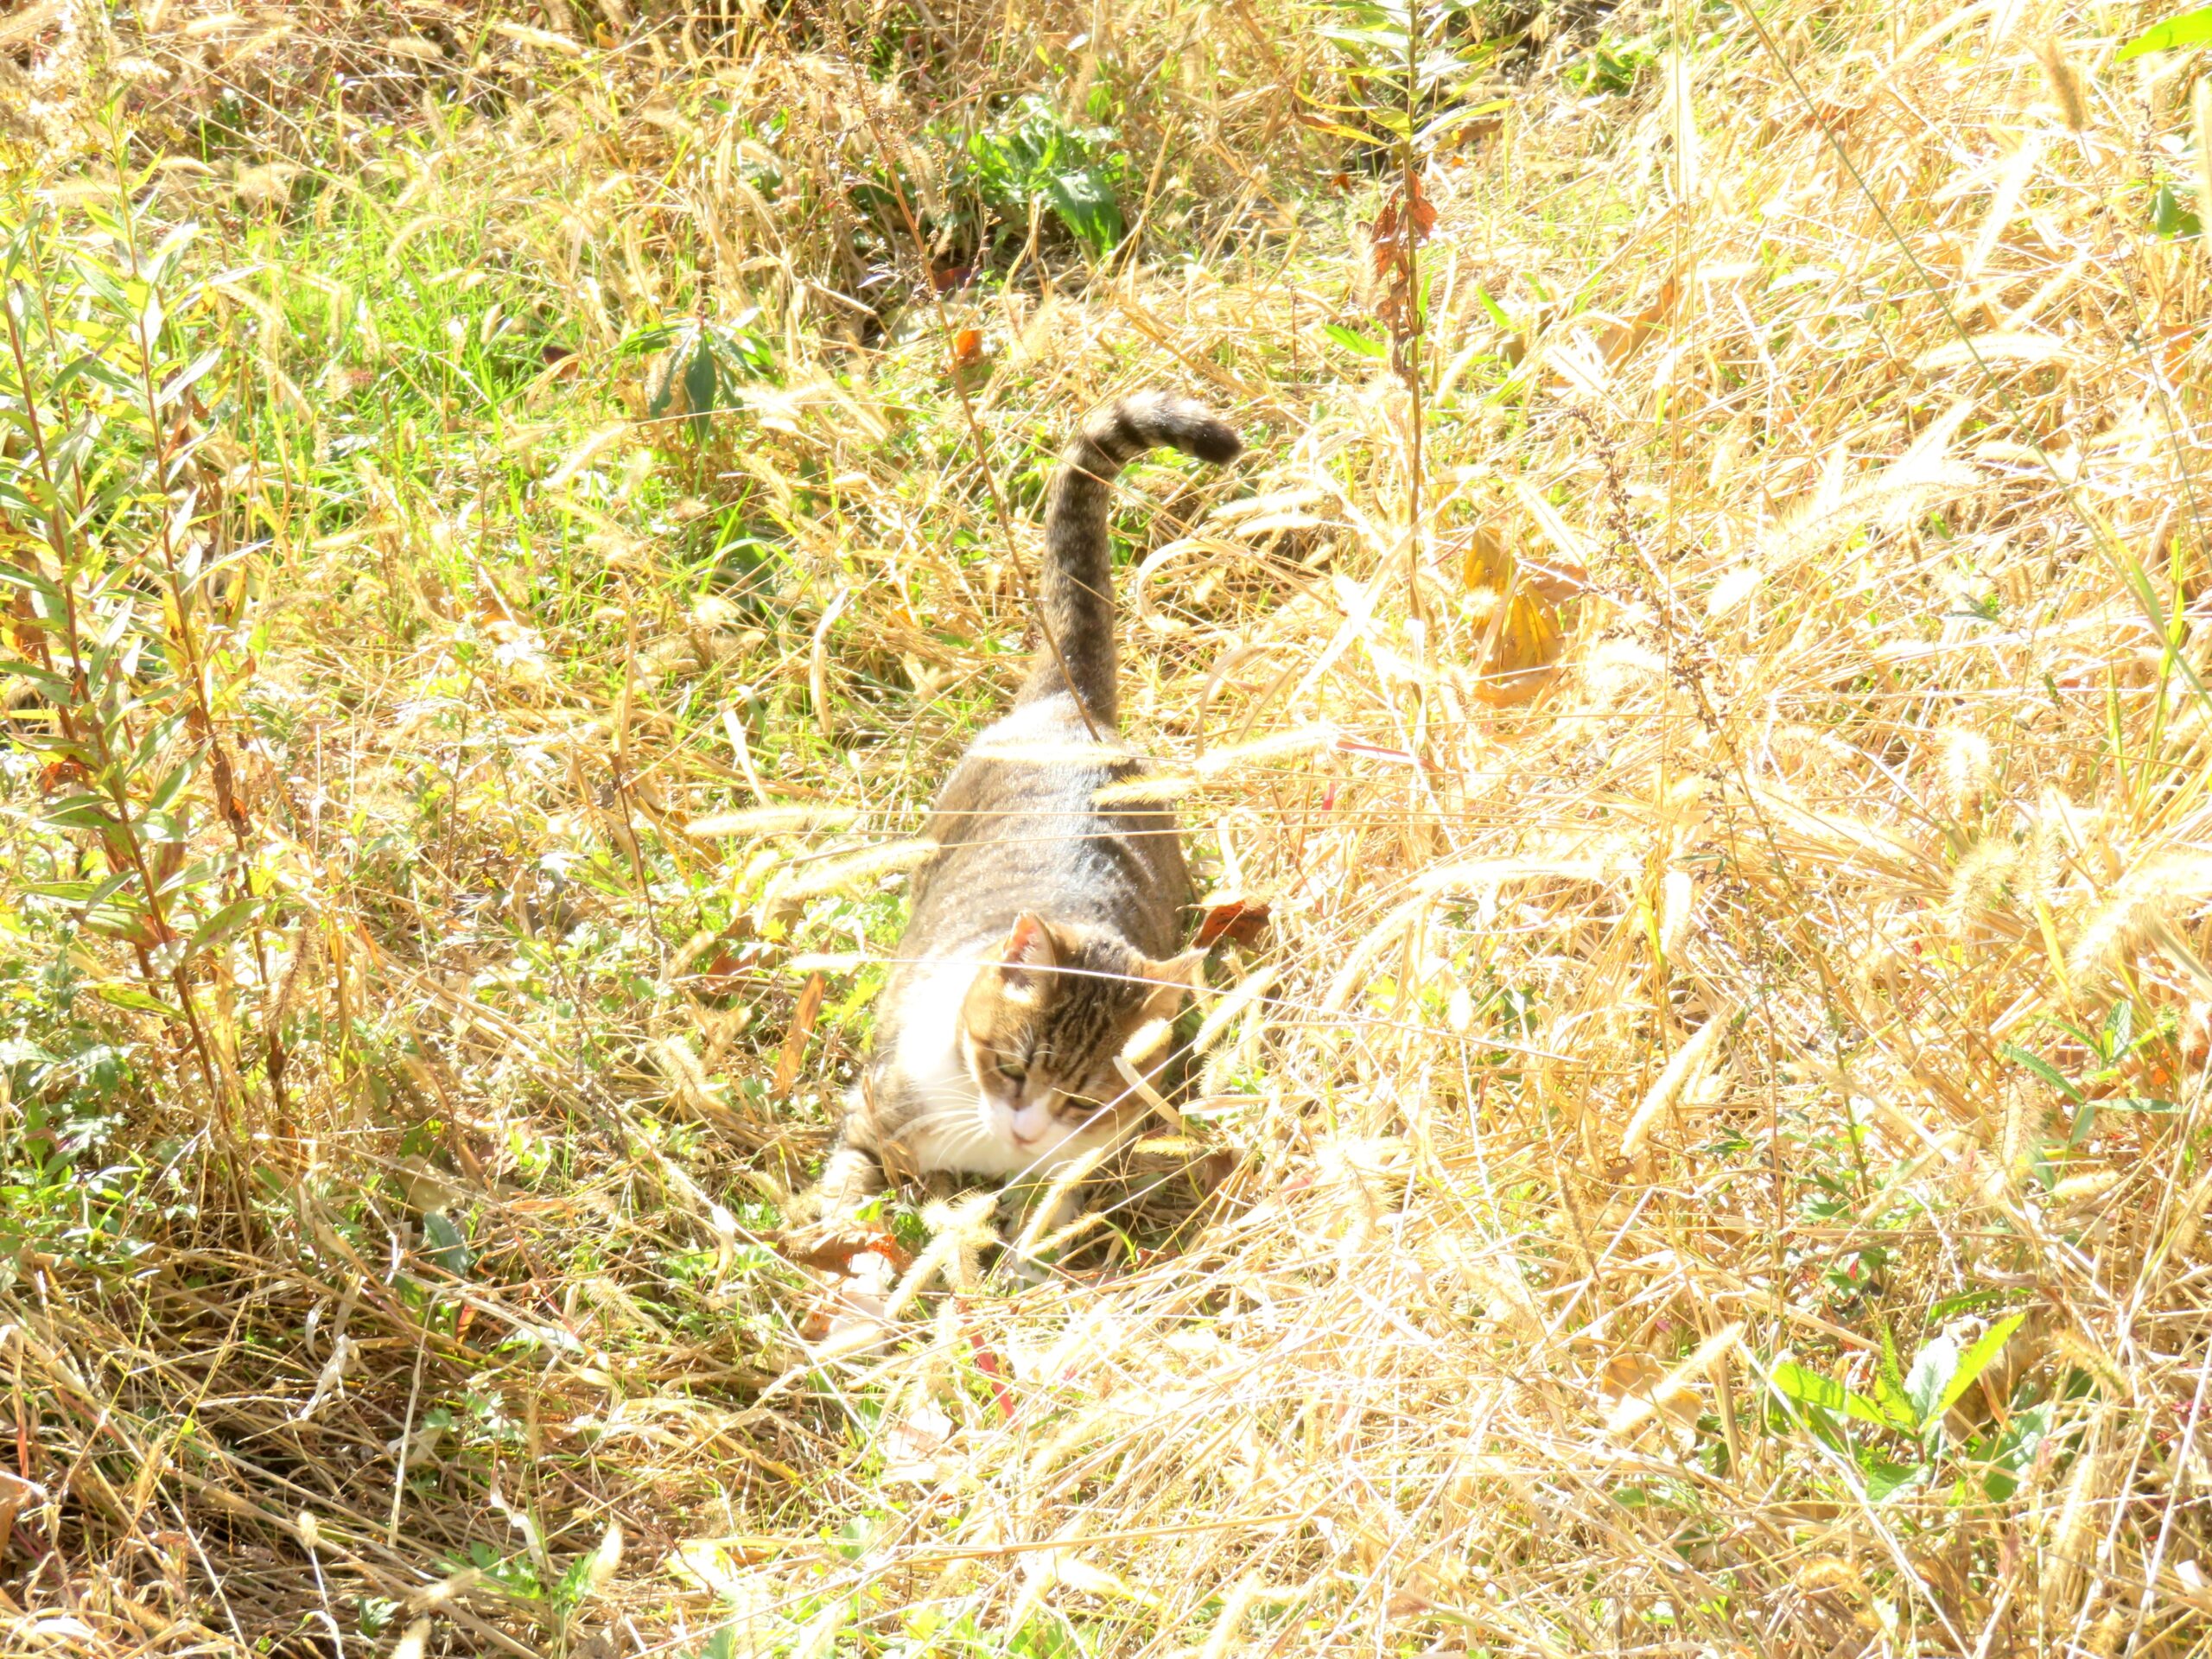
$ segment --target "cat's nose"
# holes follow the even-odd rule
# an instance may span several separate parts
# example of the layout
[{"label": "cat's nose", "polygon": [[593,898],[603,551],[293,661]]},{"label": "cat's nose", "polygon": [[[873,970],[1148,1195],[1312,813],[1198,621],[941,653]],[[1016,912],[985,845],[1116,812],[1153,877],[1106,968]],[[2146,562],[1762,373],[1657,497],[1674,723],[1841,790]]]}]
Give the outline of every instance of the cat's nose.
[{"label": "cat's nose", "polygon": [[1008,1126],[1010,1137],[1018,1148],[1027,1149],[1037,1144],[1044,1136],[1048,1126],[1047,1114],[1041,1106],[1031,1105],[1017,1108],[1011,1115]]}]

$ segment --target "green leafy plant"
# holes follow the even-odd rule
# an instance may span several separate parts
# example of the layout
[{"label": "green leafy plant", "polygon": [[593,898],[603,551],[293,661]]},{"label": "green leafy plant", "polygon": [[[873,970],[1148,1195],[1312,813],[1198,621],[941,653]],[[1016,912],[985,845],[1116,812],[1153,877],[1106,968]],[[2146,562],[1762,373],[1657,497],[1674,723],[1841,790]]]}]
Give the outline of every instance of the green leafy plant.
[{"label": "green leafy plant", "polygon": [[[87,209],[83,229],[66,229],[41,207],[0,224],[0,278],[6,285],[0,357],[0,506],[16,534],[0,551],[0,589],[10,604],[0,674],[41,704],[45,718],[17,726],[15,741],[44,760],[29,819],[48,871],[29,888],[37,902],[65,910],[87,936],[123,947],[137,973],[104,976],[94,988],[104,1001],[170,1023],[211,1103],[234,1114],[243,1051],[238,1023],[203,1007],[203,986],[221,1001],[243,982],[266,996],[276,984],[269,930],[283,910],[272,868],[260,849],[245,775],[243,700],[254,671],[253,637],[232,623],[230,596],[245,573],[225,429],[232,406],[219,390],[224,352],[203,337],[219,279],[186,277],[189,224],[157,237],[133,203]],[[281,1105],[286,1053],[273,1020],[262,1029],[263,1077]]]},{"label": "green leafy plant", "polygon": [[1642,36],[1630,41],[1602,41],[1564,67],[1563,74],[1568,82],[1584,93],[1618,96],[1630,92],[1657,61],[1659,54],[1649,36]]},{"label": "green leafy plant", "polygon": [[1471,124],[1493,118],[1506,108],[1505,100],[1471,97],[1495,52],[1481,37],[1478,10],[1462,0],[1330,0],[1320,35],[1337,49],[1343,69],[1345,98],[1323,106],[1330,118],[1319,125],[1363,145],[1373,144],[1378,133],[1425,155]]},{"label": "green leafy plant", "polygon": [[772,380],[776,368],[772,348],[766,337],[753,327],[758,311],[749,310],[728,324],[690,319],[667,331],[655,330],[640,338],[638,344],[647,348],[665,340],[665,350],[656,360],[646,383],[646,414],[655,421],[682,417],[695,441],[703,442],[710,430],[712,416],[741,407],[741,387],[748,380]]},{"label": "green leafy plant", "polygon": [[2212,45],[2212,6],[2202,6],[2178,14],[2134,35],[2123,43],[2115,54],[2115,61],[2126,61],[2155,51],[2184,50]]},{"label": "green leafy plant", "polygon": [[1021,97],[989,125],[970,136],[965,147],[965,177],[994,211],[1007,220],[1026,221],[1035,210],[1049,209],[1059,224],[1094,257],[1102,257],[1121,243],[1126,230],[1120,199],[1127,183],[1128,164],[1109,127],[1077,125],[1069,121],[1048,99],[1034,93]]},{"label": "green leafy plant", "polygon": [[[2018,1313],[1998,1321],[1963,1351],[1953,1338],[1939,1334],[1923,1345],[1908,1366],[1901,1368],[1886,1335],[1872,1395],[1789,1359],[1780,1360],[1768,1372],[1768,1385],[1825,1445],[1852,1461],[1873,1501],[1879,1502],[1929,1477],[1936,1465],[1945,1416],[1986,1372],[2027,1316]],[[1853,1433],[1853,1423],[1895,1438],[1868,1445]],[[1899,1438],[1910,1443],[1912,1451],[1902,1460],[1889,1454]]]},{"label": "green leafy plant", "polygon": [[2168,239],[2183,239],[2202,235],[2202,226],[2198,211],[2183,207],[2171,182],[2161,182],[2153,195],[2152,207],[2152,226],[2157,235]]},{"label": "green leafy plant", "polygon": [[2075,1109],[2068,1143],[2077,1147],[2090,1138],[2098,1110],[2164,1113],[2176,1110],[2176,1102],[2164,1098],[2113,1092],[2110,1087],[2120,1079],[2134,1058],[2170,1035],[2174,1023],[2170,1011],[2139,1032],[2133,1004],[2124,1000],[2112,1005],[2101,1027],[2086,1030],[2055,1015],[2046,1016],[2045,1023],[2065,1033],[2088,1052],[2089,1064],[2074,1078],[2050,1061],[2011,1042],[2001,1046],[2003,1055],[2056,1090]]}]

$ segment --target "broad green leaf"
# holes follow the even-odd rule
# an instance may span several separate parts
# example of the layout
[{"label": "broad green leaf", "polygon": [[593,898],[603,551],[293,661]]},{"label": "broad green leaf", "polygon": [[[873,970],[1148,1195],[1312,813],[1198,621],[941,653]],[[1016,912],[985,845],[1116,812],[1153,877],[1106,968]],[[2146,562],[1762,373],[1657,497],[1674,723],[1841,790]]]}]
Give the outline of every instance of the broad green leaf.
[{"label": "broad green leaf", "polygon": [[1843,1383],[1792,1361],[1783,1361],[1770,1372],[1770,1383],[1785,1397],[1828,1411],[1850,1416],[1885,1430],[1898,1430],[1901,1426],[1886,1417],[1874,1403],[1848,1389]]},{"label": "broad green leaf", "polygon": [[1473,122],[1502,113],[1510,109],[1510,99],[1494,99],[1478,105],[1451,109],[1423,126],[1415,135],[1414,143],[1424,148],[1433,147],[1438,140],[1446,135]]},{"label": "broad green leaf", "polygon": [[200,228],[196,221],[187,220],[179,224],[163,237],[148,261],[149,275],[152,280],[161,281],[173,271],[188,244],[198,235]]},{"label": "broad green leaf", "polygon": [[35,666],[21,659],[0,659],[0,678],[16,678],[31,684],[50,702],[65,703],[70,700],[70,685],[66,677]]},{"label": "broad green leaf", "polygon": [[1368,334],[1341,324],[1329,323],[1324,325],[1324,332],[1335,342],[1362,356],[1381,359],[1387,349],[1382,342]]},{"label": "broad green leaf", "polygon": [[657,419],[667,415],[671,410],[674,389],[680,382],[675,365],[687,360],[687,354],[696,353],[699,341],[696,327],[687,327],[677,331],[668,346],[669,358],[666,373],[655,376],[647,408],[648,416]]},{"label": "broad green leaf", "polygon": [[2101,1051],[2106,1058],[2114,1058],[2127,1052],[2131,1046],[2134,1011],[2131,1002],[2124,998],[2114,1002],[2108,1012],[2103,1032],[2105,1039]]},{"label": "broad green leaf", "polygon": [[1885,1400],[1872,1400],[1854,1391],[1846,1389],[1846,1411],[1853,1418],[1889,1432],[1908,1433],[1912,1432],[1913,1425],[1903,1413],[1889,1409]]},{"label": "broad green leaf", "polygon": [[1869,1457],[1861,1460],[1860,1466],[1870,1501],[1878,1503],[1885,1501],[1902,1490],[1916,1482],[1926,1471],[1928,1465],[1922,1464],[1905,1465]]},{"label": "broad green leaf", "polygon": [[1992,1363],[2027,1316],[2024,1312],[2010,1316],[1993,1325],[1957,1359],[1952,1376],[1940,1395],[1936,1408],[1938,1412],[1948,1412]]},{"label": "broad green leaf", "polygon": [[2028,1070],[2061,1092],[2069,1102],[2079,1103],[2083,1097],[2080,1090],[2049,1062],[2011,1043],[2001,1045],[2000,1052],[2006,1058]]},{"label": "broad green leaf", "polygon": [[174,1020],[182,1021],[183,1015],[176,1007],[143,990],[130,985],[110,982],[93,986],[92,990],[100,1000],[112,1006],[130,1010],[156,1014]]},{"label": "broad green leaf", "polygon": [[52,828],[99,832],[118,827],[119,822],[98,797],[78,793],[44,810],[39,822]]},{"label": "broad green leaf", "polygon": [[1905,1391],[1913,1409],[1916,1424],[1923,1427],[1940,1415],[1960,1366],[1960,1356],[1957,1345],[1950,1338],[1939,1336],[1924,1345],[1915,1357],[1905,1380]]},{"label": "broad green leaf", "polygon": [[64,881],[31,881],[22,884],[21,892],[79,904],[91,903],[100,884],[92,880],[67,880]]},{"label": "broad green leaf", "polygon": [[683,369],[683,383],[696,432],[703,434],[709,416],[720,407],[720,373],[710,341],[702,330],[693,337],[689,359]]},{"label": "broad green leaf", "polygon": [[86,901],[87,909],[104,906],[125,888],[136,883],[137,878],[135,871],[126,868],[101,882],[96,890],[91,893]]},{"label": "broad green leaf", "polygon": [[2170,184],[2162,184],[2154,195],[2152,205],[2152,226],[2158,235],[2171,239],[2192,238],[2202,234],[2202,224],[2196,213],[2183,207]]},{"label": "broad green leaf", "polygon": [[1881,1357],[1876,1376],[1876,1403],[1893,1424],[1909,1431],[1916,1425],[1916,1420],[1905,1387],[1904,1375],[1897,1357],[1894,1338],[1885,1319],[1880,1322]]},{"label": "broad green leaf", "polygon": [[442,1268],[458,1279],[467,1275],[474,1258],[461,1230],[440,1210],[425,1211],[423,1219],[425,1236],[430,1247],[429,1256]]},{"label": "broad green leaf", "polygon": [[161,387],[156,398],[157,407],[167,408],[221,360],[222,352],[219,349],[209,349],[186,368],[174,376]]},{"label": "broad green leaf", "polygon": [[193,931],[186,953],[187,959],[217,944],[247,924],[265,904],[266,900],[250,897],[235,900],[220,907]]},{"label": "broad green leaf", "polygon": [[197,770],[198,756],[194,754],[188,757],[158,782],[149,801],[149,810],[152,812],[164,811],[170,806]]},{"label": "broad green leaf", "polygon": [[1045,193],[1067,228],[1096,257],[1102,257],[1120,241],[1122,232],[1122,216],[1112,191],[1092,168],[1059,172],[1049,180]]},{"label": "broad green leaf", "polygon": [[10,561],[0,561],[0,584],[20,588],[41,597],[52,600],[55,610],[60,608],[60,589],[39,572]]},{"label": "broad green leaf", "polygon": [[2001,1430],[1993,1427],[1973,1442],[1967,1454],[1989,1464],[1983,1483],[1984,1491],[1994,1502],[2006,1502],[2018,1487],[2020,1478],[2032,1465],[2049,1430],[2051,1407],[2046,1404],[2014,1412]]},{"label": "broad green leaf", "polygon": [[2126,61],[2154,51],[2183,50],[2212,44],[2212,6],[2202,6],[2188,10],[2141,32],[2126,41],[2116,53],[2114,61]]},{"label": "broad green leaf", "polygon": [[1930,1324],[1939,1324],[1961,1313],[1991,1306],[2010,1299],[2015,1293],[2003,1289],[1986,1289],[1965,1293],[1941,1299],[1929,1306],[1926,1317]]},{"label": "broad green leaf", "polygon": [[1310,118],[1305,123],[1309,128],[1361,144],[1371,143],[1374,140],[1374,134],[1341,123]]}]

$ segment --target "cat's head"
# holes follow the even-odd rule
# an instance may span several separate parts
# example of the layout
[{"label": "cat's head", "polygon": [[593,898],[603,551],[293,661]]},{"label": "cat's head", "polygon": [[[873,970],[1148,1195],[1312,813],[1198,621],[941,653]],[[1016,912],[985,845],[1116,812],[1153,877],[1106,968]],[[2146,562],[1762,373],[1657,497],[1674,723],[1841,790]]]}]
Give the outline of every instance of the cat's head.
[{"label": "cat's head", "polygon": [[1193,950],[1165,961],[1148,958],[1109,931],[1024,914],[1015,923],[995,960],[979,969],[960,1007],[959,1052],[978,1088],[986,1130],[1006,1141],[1017,1156],[1038,1169],[1050,1168],[1097,1144],[1144,1109],[1115,1062],[1124,1057],[1142,1074],[1154,1070],[1166,1052],[1166,1028],[1197,982],[1204,952]]}]

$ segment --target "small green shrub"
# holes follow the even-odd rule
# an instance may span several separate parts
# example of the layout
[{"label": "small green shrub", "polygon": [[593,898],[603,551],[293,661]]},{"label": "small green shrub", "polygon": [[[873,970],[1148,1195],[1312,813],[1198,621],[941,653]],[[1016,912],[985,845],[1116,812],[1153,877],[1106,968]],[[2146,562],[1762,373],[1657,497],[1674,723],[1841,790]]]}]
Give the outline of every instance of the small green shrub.
[{"label": "small green shrub", "polygon": [[1120,199],[1128,182],[1128,165],[1111,127],[1071,125],[1046,98],[1031,93],[1013,105],[992,124],[970,137],[964,149],[964,180],[997,215],[1009,222],[1023,222],[1041,205],[1095,257],[1103,257],[1121,243],[1126,230]]}]

